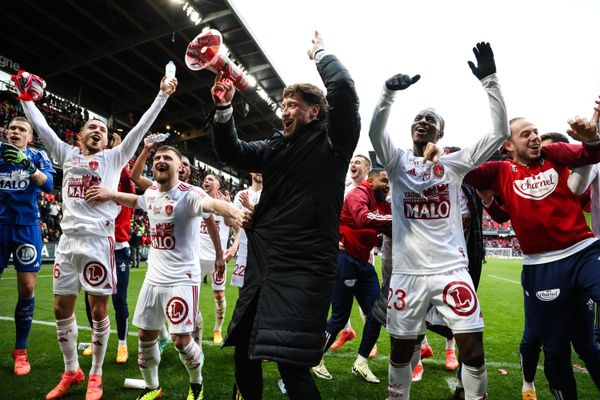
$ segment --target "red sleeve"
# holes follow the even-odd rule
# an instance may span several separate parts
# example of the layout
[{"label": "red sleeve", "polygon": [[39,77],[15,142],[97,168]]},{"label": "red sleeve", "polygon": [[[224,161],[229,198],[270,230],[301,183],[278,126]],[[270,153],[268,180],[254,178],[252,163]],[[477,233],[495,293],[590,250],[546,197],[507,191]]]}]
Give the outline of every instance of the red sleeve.
[{"label": "red sleeve", "polygon": [[131,181],[131,176],[128,168],[124,167],[121,172],[119,184],[119,191],[125,193],[135,193],[135,186],[132,180]]},{"label": "red sleeve", "polygon": [[558,142],[542,147],[541,153],[543,157],[554,162],[554,163],[572,168],[575,168],[600,162],[600,144],[594,146],[585,144],[573,144]]},{"label": "red sleeve", "polygon": [[501,205],[494,199],[489,206],[485,208],[490,217],[497,223],[501,224],[509,220],[510,218],[508,214],[502,205]]},{"label": "red sleeve", "polygon": [[374,228],[383,232],[388,230],[383,228],[389,228],[392,224],[392,215],[384,215],[374,212],[369,209],[369,195],[366,189],[362,187],[357,187],[348,194],[345,200],[347,208],[350,212],[358,228]]},{"label": "red sleeve", "polygon": [[464,179],[464,182],[472,186],[478,190],[486,190],[494,187],[495,182],[504,161],[489,161],[482,164],[478,167],[467,174]]}]

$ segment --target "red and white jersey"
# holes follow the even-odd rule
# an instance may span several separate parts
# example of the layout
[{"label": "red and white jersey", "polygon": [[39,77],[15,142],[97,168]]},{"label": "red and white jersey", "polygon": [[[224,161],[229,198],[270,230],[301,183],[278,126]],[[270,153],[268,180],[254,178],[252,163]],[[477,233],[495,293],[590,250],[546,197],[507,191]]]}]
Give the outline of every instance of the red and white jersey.
[{"label": "red and white jersey", "polygon": [[151,106],[132,130],[126,135],[121,144],[109,150],[104,150],[90,156],[84,156],[80,148],[71,146],[61,140],[47,123],[42,114],[32,101],[20,101],[27,117],[51,155],[63,168],[62,194],[63,202],[63,218],[60,224],[64,233],[71,235],[89,235],[114,236],[114,221],[119,212],[117,204],[113,202],[107,202],[97,205],[93,205],[85,201],[85,194],[89,188],[96,185],[113,191],[117,191],[122,169],[133,156],[141,140],[150,127],[168,99],[168,95],[161,91],[157,96]]},{"label": "red and white jersey", "polygon": [[411,150],[403,150],[394,145],[385,128],[395,93],[386,88],[375,110],[369,133],[373,145],[378,157],[386,169],[392,186],[393,244],[393,274],[404,274],[421,275],[434,274],[468,267],[467,249],[463,233],[460,196],[462,179],[467,173],[489,158],[509,135],[509,130],[505,107],[495,73],[485,78],[481,82],[488,94],[492,123],[492,132],[476,140],[472,146],[453,153],[441,156],[438,163],[423,164],[422,157],[416,157]]},{"label": "red and white jersey", "polygon": [[200,284],[200,270],[198,252],[198,241],[203,205],[210,197],[199,188],[180,182],[175,187],[166,192],[160,192],[156,186],[150,186],[143,195],[138,197],[137,207],[147,211],[149,220],[151,245],[148,257],[148,271],[145,278],[147,283],[162,286],[195,285]]},{"label": "red and white jersey", "polygon": [[[198,250],[199,260],[215,260],[216,255],[214,245],[209,235],[207,227],[203,218],[201,222],[199,238],[199,252]],[[211,214],[217,226],[221,243],[222,251],[226,250],[228,236],[229,234],[229,227],[225,225],[224,217],[213,214]],[[204,215],[205,218],[208,218],[208,215]]]},{"label": "red and white jersey", "polygon": [[500,195],[504,202],[504,208],[509,215],[524,255],[523,264],[537,264],[555,261],[569,256],[586,247],[596,240],[592,232],[587,226],[579,200],[568,187],[569,169],[600,161],[600,145],[594,146],[556,143],[542,147],[542,157],[539,161],[525,166],[509,161],[488,162],[468,174],[465,181],[478,189],[491,189]]},{"label": "red and white jersey", "polygon": [[[238,250],[238,257],[247,257],[247,244],[248,240],[244,229],[241,228],[240,238]],[[257,205],[260,200],[262,190],[256,191],[252,190],[252,188],[249,188],[244,191],[247,192],[250,199],[255,206]],[[247,209],[241,204],[240,198],[240,194],[243,192],[241,191],[236,194],[234,199],[233,204],[239,209],[243,211]]]}]

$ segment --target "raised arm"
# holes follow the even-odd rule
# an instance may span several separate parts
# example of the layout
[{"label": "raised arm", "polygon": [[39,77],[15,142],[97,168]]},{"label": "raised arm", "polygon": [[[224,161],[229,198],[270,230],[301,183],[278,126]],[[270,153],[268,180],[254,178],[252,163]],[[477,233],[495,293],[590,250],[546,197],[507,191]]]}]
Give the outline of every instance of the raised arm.
[{"label": "raised arm", "polygon": [[149,142],[144,144],[144,146],[140,154],[136,160],[133,167],[131,171],[131,178],[137,187],[143,192],[152,185],[152,180],[142,175],[143,170],[146,162],[151,153],[152,149],[157,144],[154,142]]},{"label": "raised arm", "polygon": [[154,101],[148,110],[143,115],[134,127],[125,137],[120,145],[114,147],[113,151],[117,151],[119,155],[118,164],[123,166],[127,161],[133,157],[138,146],[143,137],[152,125],[167,101],[169,96],[174,93],[177,87],[177,78],[171,78],[163,77],[160,84],[160,90]]},{"label": "raised arm", "polygon": [[465,173],[486,161],[496,152],[503,142],[510,136],[510,132],[506,108],[496,73],[496,67],[493,52],[489,43],[480,42],[473,49],[477,62],[477,66],[469,60],[468,64],[474,74],[480,81],[486,92],[488,97],[492,126],[492,131],[478,139],[474,144],[447,156],[450,159],[457,160],[464,169]]},{"label": "raised arm", "polygon": [[344,65],[333,54],[328,54],[324,48],[323,40],[319,32],[315,31],[312,40],[313,46],[308,52],[309,58],[315,61],[319,73],[326,88],[326,96],[328,104],[326,115],[329,135],[333,146],[336,152],[351,156],[355,149],[359,139],[361,124],[359,110],[359,100],[352,77]]},{"label": "raised arm", "polygon": [[39,135],[44,146],[53,157],[57,159],[61,165],[64,161],[66,153],[73,148],[61,140],[58,136],[48,124],[40,110],[37,107],[32,101],[21,100],[21,104],[28,120]]}]

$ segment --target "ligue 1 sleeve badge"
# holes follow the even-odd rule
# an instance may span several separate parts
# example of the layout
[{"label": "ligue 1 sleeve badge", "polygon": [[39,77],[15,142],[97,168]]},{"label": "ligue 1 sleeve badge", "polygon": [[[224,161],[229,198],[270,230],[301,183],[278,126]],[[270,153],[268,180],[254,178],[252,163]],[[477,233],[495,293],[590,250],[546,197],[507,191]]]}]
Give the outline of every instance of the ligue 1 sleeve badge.
[{"label": "ligue 1 sleeve badge", "polygon": [[444,166],[438,163],[439,164],[435,164],[432,169],[434,175],[438,178],[442,178],[444,174]]}]

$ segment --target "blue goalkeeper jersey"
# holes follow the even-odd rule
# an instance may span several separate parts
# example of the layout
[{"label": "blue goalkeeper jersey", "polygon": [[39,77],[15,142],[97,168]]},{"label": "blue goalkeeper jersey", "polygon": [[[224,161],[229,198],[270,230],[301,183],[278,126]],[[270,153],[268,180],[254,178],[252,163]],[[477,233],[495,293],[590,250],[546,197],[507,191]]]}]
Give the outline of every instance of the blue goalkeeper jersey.
[{"label": "blue goalkeeper jersey", "polygon": [[46,183],[40,187],[35,184],[30,178],[30,174],[23,170],[22,166],[2,161],[5,146],[0,145],[0,224],[23,225],[39,225],[40,214],[37,200],[42,190],[49,193],[53,190],[53,178],[55,173],[50,160],[44,151],[31,148],[27,148],[24,152],[33,164],[43,173],[48,177]]}]

